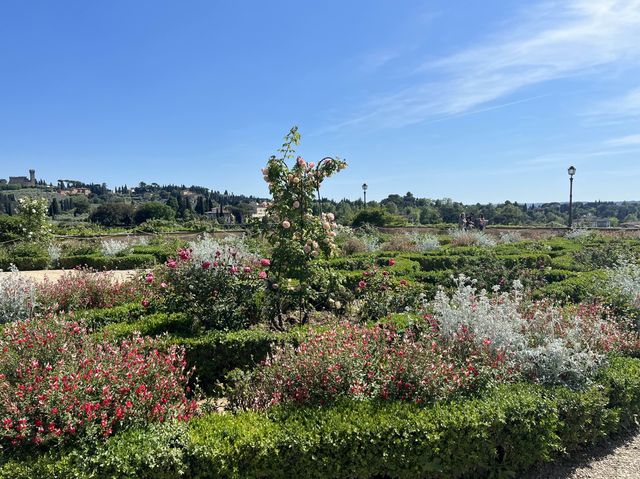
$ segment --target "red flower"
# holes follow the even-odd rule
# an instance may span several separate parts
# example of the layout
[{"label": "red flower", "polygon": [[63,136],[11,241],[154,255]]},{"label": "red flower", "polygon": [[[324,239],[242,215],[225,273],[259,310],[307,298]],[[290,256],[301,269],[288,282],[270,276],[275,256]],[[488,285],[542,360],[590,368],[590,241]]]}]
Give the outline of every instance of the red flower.
[{"label": "red flower", "polygon": [[360,289],[364,289],[366,286],[366,282],[362,280],[360,282],[359,280],[358,286]]},{"label": "red flower", "polygon": [[201,266],[203,270],[209,269],[210,265],[211,267],[211,262],[207,261],[204,261]]},{"label": "red flower", "polygon": [[388,261],[388,265],[391,266],[395,265],[396,263],[395,259],[391,258]]}]

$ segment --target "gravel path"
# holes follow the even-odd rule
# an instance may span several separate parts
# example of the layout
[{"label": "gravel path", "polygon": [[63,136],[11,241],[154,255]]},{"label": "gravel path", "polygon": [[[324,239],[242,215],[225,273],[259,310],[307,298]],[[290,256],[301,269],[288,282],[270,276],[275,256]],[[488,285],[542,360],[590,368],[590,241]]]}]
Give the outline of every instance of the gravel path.
[{"label": "gravel path", "polygon": [[640,479],[640,430],[636,430],[612,439],[608,439],[597,446],[573,453],[571,458],[562,459],[550,464],[546,464],[524,476],[520,479]]}]

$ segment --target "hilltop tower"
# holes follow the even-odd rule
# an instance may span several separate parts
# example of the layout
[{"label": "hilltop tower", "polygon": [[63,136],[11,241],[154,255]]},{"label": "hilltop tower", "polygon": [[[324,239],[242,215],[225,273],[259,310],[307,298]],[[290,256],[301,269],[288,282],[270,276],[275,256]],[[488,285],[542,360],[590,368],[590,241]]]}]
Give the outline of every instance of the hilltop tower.
[{"label": "hilltop tower", "polygon": [[29,182],[31,186],[35,186],[36,185],[35,170],[36,169],[31,169],[29,170],[30,176]]}]

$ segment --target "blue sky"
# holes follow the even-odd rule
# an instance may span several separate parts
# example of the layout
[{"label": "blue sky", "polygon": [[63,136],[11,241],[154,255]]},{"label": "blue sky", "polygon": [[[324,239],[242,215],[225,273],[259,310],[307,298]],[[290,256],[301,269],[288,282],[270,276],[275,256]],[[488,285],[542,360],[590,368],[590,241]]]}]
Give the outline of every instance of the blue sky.
[{"label": "blue sky", "polygon": [[276,1],[110,1],[106,2],[3,0],[0,4],[0,177],[23,175],[31,166],[45,180],[76,179],[118,185],[145,182],[192,184],[247,194],[267,195],[260,169],[293,124],[299,125],[303,138],[298,152],[311,162],[330,154],[347,159],[349,168],[325,184],[324,196],[359,198],[363,181],[369,184],[368,199],[380,199],[389,194],[411,192],[418,197],[450,198],[468,203],[514,201],[566,201],[568,186],[567,166],[575,164],[574,200],[640,200],[640,0],[497,1]]}]

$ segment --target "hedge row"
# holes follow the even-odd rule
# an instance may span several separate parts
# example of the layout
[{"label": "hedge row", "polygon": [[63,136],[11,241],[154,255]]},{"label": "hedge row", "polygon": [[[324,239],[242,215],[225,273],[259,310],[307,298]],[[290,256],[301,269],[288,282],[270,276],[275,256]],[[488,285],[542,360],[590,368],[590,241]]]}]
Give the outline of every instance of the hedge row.
[{"label": "hedge row", "polygon": [[156,262],[156,257],[151,254],[129,254],[125,256],[105,256],[97,254],[83,255],[61,257],[58,262],[59,266],[66,269],[85,266],[96,269],[103,270],[101,269],[118,270],[133,269],[153,266]]},{"label": "hedge row", "polygon": [[256,479],[263,478],[421,478],[434,476],[441,478],[508,476],[523,472],[540,462],[549,460],[562,453],[593,442],[632,423],[640,413],[640,359],[618,358],[599,376],[597,385],[585,391],[575,391],[524,384],[502,386],[480,398],[422,407],[404,403],[346,402],[330,408],[275,409],[267,413],[209,414],[185,424],[169,424],[131,431],[115,436],[97,448],[62,452],[53,450],[41,456],[12,459],[0,466],[0,478],[66,477],[89,478],[171,478],[175,477]]},{"label": "hedge row", "polygon": [[191,319],[183,313],[171,314],[157,313],[132,321],[109,324],[96,334],[116,339],[131,336],[135,331],[150,337],[168,333],[160,345],[167,348],[174,344],[185,348],[187,364],[195,367],[195,376],[200,387],[206,392],[211,393],[215,391],[217,383],[221,382],[231,370],[248,368],[265,359],[274,346],[289,343],[297,345],[305,330],[295,330],[286,333],[261,330],[211,331],[204,335],[192,337]]}]

